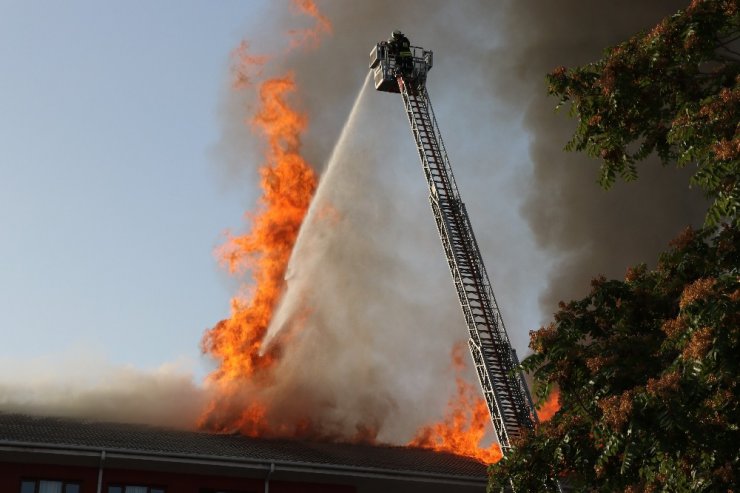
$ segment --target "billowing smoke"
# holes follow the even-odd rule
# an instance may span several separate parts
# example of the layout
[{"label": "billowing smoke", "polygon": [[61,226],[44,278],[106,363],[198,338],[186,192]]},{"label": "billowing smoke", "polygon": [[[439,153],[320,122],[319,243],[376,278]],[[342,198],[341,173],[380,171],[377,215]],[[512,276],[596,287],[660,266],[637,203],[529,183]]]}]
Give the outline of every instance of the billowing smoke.
[{"label": "billowing smoke", "polygon": [[[375,125],[388,112],[398,108],[396,98],[378,100],[368,78],[326,167],[289,265],[287,290],[267,337],[295,323],[299,326],[275,371],[278,378],[268,392],[274,419],[288,423],[308,419],[322,435],[358,438],[376,437],[383,441],[407,441],[418,427],[438,417],[443,410],[453,382],[439,378],[450,371],[450,352],[463,330],[450,330],[459,317],[448,273],[442,268],[429,268],[429,256],[414,254],[420,244],[432,246],[434,265],[444,264],[433,226],[428,220],[420,235],[414,226],[416,207],[407,207],[411,196],[424,206],[424,189],[416,167],[398,167],[398,161],[388,157],[402,152],[394,139],[388,139],[389,132],[408,132],[401,117],[383,126]],[[413,178],[420,185],[408,190],[405,184]],[[375,143],[384,142],[382,151]]]},{"label": "billowing smoke", "polygon": [[207,393],[194,382],[193,377],[184,364],[177,363],[164,364],[155,370],[149,371],[123,366],[114,366],[96,351],[89,351],[81,348],[51,357],[0,361],[0,411],[7,412],[73,417],[108,421],[129,422],[187,428],[193,427],[207,399]]},{"label": "billowing smoke", "polygon": [[607,193],[596,185],[598,162],[579,154],[560,152],[574,130],[574,123],[568,121],[567,110],[557,113],[553,112],[554,98],[546,96],[543,75],[558,65],[575,66],[599,59],[603,49],[656,24],[662,18],[685,6],[687,2],[668,0],[649,2],[570,1],[549,3],[526,0],[511,2],[499,22],[506,45],[487,56],[487,65],[491,72],[497,97],[506,101],[510,110],[523,114],[523,123],[530,136],[529,155],[516,157],[522,166],[533,165],[522,211],[539,246],[556,262],[548,277],[548,286],[541,296],[544,314],[556,310],[556,302],[584,296],[589,279],[599,274],[621,278],[627,266],[642,262],[655,262],[657,254],[684,226],[701,224],[706,205],[699,191],[687,189],[691,170],[663,169],[655,158],[639,166],[640,180],[630,183],[620,182]]},{"label": "billowing smoke", "polygon": [[[288,291],[273,328],[296,318],[303,326],[285,348],[273,385],[246,390],[258,400],[267,402],[275,426],[307,419],[325,435],[338,435],[349,438],[370,434],[384,441],[409,441],[419,427],[441,417],[455,384],[450,356],[455,342],[465,338],[466,332],[428,204],[426,187],[399,96],[365,90],[334,154],[330,154],[367,72],[368,54],[375,42],[386,38],[395,27],[403,27],[418,44],[432,44],[438,29],[453,35],[447,50],[447,69],[438,70],[441,82],[455,75],[455,51],[467,43],[454,39],[454,30],[426,24],[415,14],[419,5],[395,7],[388,5],[324,5],[336,31],[317,53],[290,55],[284,65],[294,70],[310,122],[304,142],[306,153],[317,167],[325,169],[323,178],[288,273]],[[487,139],[476,125],[490,112],[490,106],[466,96],[462,85],[467,76],[447,87],[461,87],[459,102],[449,100],[450,89],[443,91],[438,110],[440,119],[466,133],[451,136],[468,175],[469,187],[479,188],[492,152],[478,146]],[[479,237],[488,247],[504,241],[512,226],[500,225],[500,236],[481,231]],[[439,2],[423,8],[443,10],[455,18],[456,10]],[[497,186],[500,196],[514,198],[503,179]],[[509,261],[495,272],[510,274],[517,267]],[[467,206],[480,210],[481,189]],[[416,32],[426,32],[426,40],[414,37]],[[515,214],[508,206],[499,216]],[[242,118],[229,124],[242,127]],[[393,12],[391,20],[380,12]],[[489,89],[479,85],[478,94]],[[228,138],[219,145],[228,147]]]},{"label": "billowing smoke", "polygon": [[[674,2],[652,2],[648,5],[637,2],[560,2],[551,6],[532,1],[501,2],[319,2],[320,9],[334,24],[334,33],[313,54],[293,53],[276,61],[275,70],[294,69],[310,124],[304,140],[305,155],[324,175],[288,273],[289,288],[271,332],[298,319],[303,328],[286,348],[269,398],[280,410],[278,420],[290,421],[304,416],[326,427],[325,432],[348,437],[373,428],[381,440],[406,441],[419,426],[439,417],[454,386],[449,354],[456,340],[465,339],[465,329],[429,209],[423,177],[398,96],[365,90],[336,149],[335,144],[367,71],[368,53],[373,44],[400,27],[414,43],[435,50],[435,65],[427,82],[445,141],[512,341],[521,354],[527,348],[528,332],[550,317],[557,301],[584,295],[590,278],[600,273],[619,277],[632,262],[649,261],[684,224],[699,222],[703,205],[700,195],[688,192],[686,175],[651,164],[642,167],[640,181],[603,192],[596,184],[596,162],[562,151],[574,124],[552,110],[557,101],[546,96],[545,74],[556,66],[584,63],[599,57],[603,48],[649,26],[682,4]],[[238,145],[225,138],[215,147],[218,155],[239,155],[232,150],[250,141],[240,118],[224,118],[224,136],[240,136]],[[285,5],[274,4],[277,25],[289,25]],[[249,33],[267,44],[277,35],[271,31]],[[243,108],[248,102],[229,95],[225,103]]]},{"label": "billowing smoke", "polygon": [[[257,53],[275,56],[264,68],[280,74],[293,69],[310,123],[303,140],[306,157],[325,174],[289,274],[289,288],[277,324],[301,321],[304,330],[295,332],[275,373],[268,397],[281,412],[274,419],[287,422],[311,418],[325,433],[349,437],[370,433],[385,441],[407,441],[421,425],[440,417],[455,386],[450,355],[455,342],[465,338],[465,329],[429,209],[423,177],[398,96],[365,90],[338,148],[333,149],[365,78],[370,47],[400,27],[414,43],[435,50],[435,65],[427,82],[444,138],[512,340],[521,354],[527,346],[527,332],[549,318],[557,300],[583,296],[593,275],[621,276],[627,264],[650,260],[683,225],[700,221],[703,203],[698,193],[686,191],[687,175],[646,163],[637,182],[602,192],[596,185],[596,163],[578,155],[561,152],[573,126],[565,114],[553,113],[554,99],[546,97],[545,74],[556,66],[580,64],[598,58],[604,47],[654,23],[662,16],[682,6],[682,2],[594,1],[537,2],[533,0],[444,2],[439,0],[372,2],[319,2],[319,8],[333,23],[334,33],[314,52],[294,51],[281,57],[283,28],[295,22],[285,2],[270,2],[265,18],[275,20],[244,34]],[[0,409],[188,426],[206,400],[187,374],[166,368],[152,373],[108,368],[90,377],[89,368],[106,367],[102,362],[88,362],[77,372],[35,374],[27,367],[25,382],[0,381]],[[244,93],[223,92],[222,139],[214,147],[214,156],[230,170],[254,182],[261,146],[244,125],[251,101]],[[59,368],[59,362],[41,362],[39,368]],[[0,374],[18,375],[18,368],[9,368]]]}]

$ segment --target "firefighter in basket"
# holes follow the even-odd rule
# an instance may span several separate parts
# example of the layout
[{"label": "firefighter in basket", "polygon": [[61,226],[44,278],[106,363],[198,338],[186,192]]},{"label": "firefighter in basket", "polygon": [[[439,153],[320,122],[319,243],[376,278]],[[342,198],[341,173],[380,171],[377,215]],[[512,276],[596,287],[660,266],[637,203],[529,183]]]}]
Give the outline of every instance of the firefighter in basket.
[{"label": "firefighter in basket", "polygon": [[413,56],[411,50],[410,40],[399,30],[394,30],[388,41],[389,53],[395,57],[396,63],[396,75],[411,76],[413,71]]}]

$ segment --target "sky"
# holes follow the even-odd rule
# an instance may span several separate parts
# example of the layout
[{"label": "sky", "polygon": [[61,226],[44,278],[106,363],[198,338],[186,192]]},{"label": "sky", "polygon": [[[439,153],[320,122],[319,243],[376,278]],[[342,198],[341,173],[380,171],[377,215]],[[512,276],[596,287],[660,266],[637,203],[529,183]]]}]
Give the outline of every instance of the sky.
[{"label": "sky", "polygon": [[103,355],[111,364],[149,369],[176,360],[202,376],[209,366],[200,357],[198,345],[202,331],[226,315],[233,288],[214,260],[213,249],[222,241],[224,230],[239,224],[242,215],[254,199],[247,187],[226,186],[212,155],[218,132],[217,102],[228,84],[230,52],[263,14],[266,2],[221,1],[217,3],[180,0],[136,3],[86,1],[52,2],[2,0],[0,22],[0,258],[3,266],[0,277],[0,362],[31,361],[62,353]]}]

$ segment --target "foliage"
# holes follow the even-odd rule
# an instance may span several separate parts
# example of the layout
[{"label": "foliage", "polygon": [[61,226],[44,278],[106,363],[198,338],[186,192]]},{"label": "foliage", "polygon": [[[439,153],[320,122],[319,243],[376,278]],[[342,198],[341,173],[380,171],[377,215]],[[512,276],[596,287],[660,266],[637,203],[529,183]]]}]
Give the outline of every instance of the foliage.
[{"label": "foliage", "polygon": [[718,232],[686,230],[662,256],[653,272],[641,265],[629,270],[624,281],[595,278],[590,294],[582,300],[562,304],[553,324],[530,335],[533,353],[522,365],[536,376],[538,397],[545,397],[554,385],[560,388],[561,409],[551,420],[538,426],[514,451],[492,467],[490,491],[498,491],[512,481],[515,491],[542,491],[546,477],[565,477],[568,484],[577,491],[731,491],[738,479],[738,381],[740,322],[740,229],[728,225]]},{"label": "foliage", "polygon": [[712,201],[707,217],[707,225],[715,225],[726,219],[737,223],[740,204],[740,44],[740,10],[737,0],[694,0],[687,9],[663,20],[654,29],[607,50],[600,61],[569,70],[561,66],[548,76],[550,93],[560,97],[562,105],[568,103],[579,124],[566,149],[583,151],[602,160],[599,183],[608,188],[618,176],[632,181],[637,175],[636,163],[655,152],[664,164],[674,163],[681,167],[691,165],[697,167],[691,182],[699,186]]},{"label": "foliage", "polygon": [[684,231],[662,255],[654,271],[643,264],[628,270],[624,281],[595,278],[587,298],[561,305],[553,323],[531,334],[532,353],[521,366],[533,374],[538,398],[543,402],[554,387],[559,389],[561,410],[514,445],[514,450],[491,468],[490,490],[540,491],[553,489],[552,477],[575,491],[677,492],[734,491],[740,475],[738,381],[740,320],[740,58],[740,8],[737,0],[693,0],[687,9],[665,19],[653,29],[606,51],[602,60],[574,69],[559,68],[548,76],[550,93],[560,97],[560,105],[568,104],[579,125],[566,149],[585,152],[602,160],[600,182],[606,189],[618,178],[637,179],[637,163],[656,153],[663,163],[696,167],[691,179],[711,200],[704,229]]}]

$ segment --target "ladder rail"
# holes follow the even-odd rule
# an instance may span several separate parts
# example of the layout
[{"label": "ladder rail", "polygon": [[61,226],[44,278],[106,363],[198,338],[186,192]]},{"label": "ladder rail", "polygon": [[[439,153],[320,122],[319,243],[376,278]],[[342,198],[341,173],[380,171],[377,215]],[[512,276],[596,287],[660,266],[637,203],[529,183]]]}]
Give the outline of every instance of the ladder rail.
[{"label": "ladder rail", "polygon": [[469,333],[469,347],[479,381],[502,451],[505,455],[512,447],[512,440],[535,426],[537,419],[525,381],[518,367],[518,360],[509,340],[493,290],[465,206],[462,202],[426,87],[422,84],[415,87],[408,85],[400,75],[398,82],[406,113],[429,188],[430,203]]}]

